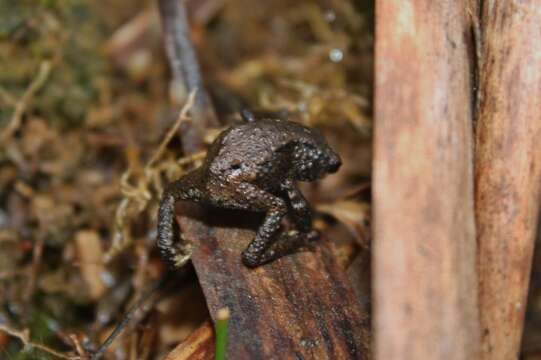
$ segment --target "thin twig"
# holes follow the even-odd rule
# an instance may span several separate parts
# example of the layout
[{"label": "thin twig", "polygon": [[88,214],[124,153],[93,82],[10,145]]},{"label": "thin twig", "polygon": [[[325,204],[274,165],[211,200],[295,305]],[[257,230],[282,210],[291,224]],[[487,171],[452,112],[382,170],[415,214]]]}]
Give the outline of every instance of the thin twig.
[{"label": "thin twig", "polygon": [[116,255],[131,243],[131,237],[127,225],[130,220],[138,214],[145,210],[152,197],[149,187],[155,171],[153,167],[163,155],[167,146],[183,122],[188,120],[188,114],[193,107],[197,90],[195,88],[190,94],[186,102],[180,112],[179,116],[145,166],[142,176],[138,177],[135,186],[130,184],[131,170],[126,170],[121,177],[121,193],[123,197],[116,209],[115,214],[115,229],[112,244],[110,248],[104,256],[104,262],[107,263],[113,259]]},{"label": "thin twig", "polygon": [[177,132],[180,126],[183,122],[188,120],[188,113],[192,108],[194,104],[195,98],[198,90],[196,89],[192,90],[175,123],[169,130],[165,137],[160,144],[158,148],[153,155],[145,167],[145,171],[152,167],[157,160],[161,157],[167,146]]},{"label": "thin twig", "polygon": [[40,234],[38,239],[33,247],[32,256],[32,261],[31,266],[29,269],[29,276],[27,280],[27,286],[24,295],[24,299],[28,302],[31,298],[34,292],[37,277],[42,260],[44,244],[44,236]]},{"label": "thin twig", "polygon": [[129,310],[121,321],[117,325],[111,334],[107,338],[94,354],[92,355],[91,360],[97,360],[101,358],[105,353],[114,340],[117,338],[124,329],[130,322],[136,314],[136,313],[150,297],[164,286],[169,278],[169,274],[167,273],[157,281],[153,284],[144,292],[136,303]]},{"label": "thin twig", "polygon": [[[186,94],[196,88],[201,89],[203,85],[199,66],[193,46],[190,39],[189,32],[190,31],[184,5],[182,1],[174,0],[159,0],[158,3],[162,20],[166,53],[170,64],[172,75],[171,96],[174,103],[178,103],[183,101]],[[207,93],[201,92],[198,96],[198,102],[207,100]]]},{"label": "thin twig", "polygon": [[184,5],[185,1],[173,0],[158,0],[163,29],[165,48],[172,75],[170,90],[170,97],[175,108],[185,99],[186,93],[199,89],[191,113],[193,121],[185,127],[180,135],[183,149],[186,155],[202,149],[204,145],[202,135],[206,129],[218,126],[219,122],[208,94],[205,88],[195,50],[190,39],[189,25]]},{"label": "thin twig", "polygon": [[31,83],[24,93],[20,100],[16,104],[14,112],[8,125],[5,127],[0,136],[0,142],[5,143],[15,132],[20,127],[22,120],[22,118],[30,102],[35,95],[45,83],[52,69],[52,65],[50,61],[43,61],[40,65],[38,73],[35,79]]},{"label": "thin twig", "polygon": [[62,359],[75,360],[81,358],[78,356],[70,356],[50,348],[44,345],[38,343],[32,342],[29,338],[29,330],[18,331],[0,323],[0,330],[11,336],[19,339],[23,343],[25,347],[32,347]]},{"label": "thin twig", "polygon": [[68,336],[80,357],[84,359],[88,359],[88,355],[86,351],[81,344],[76,334],[71,334]]},{"label": "thin twig", "polygon": [[186,156],[177,160],[177,165],[182,166],[190,164],[196,161],[204,159],[208,151],[204,150],[200,151],[188,156]]}]

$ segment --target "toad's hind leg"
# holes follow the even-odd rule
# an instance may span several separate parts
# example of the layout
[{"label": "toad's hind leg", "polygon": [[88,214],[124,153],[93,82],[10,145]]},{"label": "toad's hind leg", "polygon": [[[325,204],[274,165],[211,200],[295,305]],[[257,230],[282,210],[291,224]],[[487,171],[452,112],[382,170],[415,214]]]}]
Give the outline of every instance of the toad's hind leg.
[{"label": "toad's hind leg", "polygon": [[175,226],[177,225],[175,219],[175,203],[179,200],[188,200],[198,202],[202,201],[202,192],[200,188],[202,174],[199,170],[195,170],[167,186],[163,193],[159,208],[158,217],[157,240],[157,245],[163,258],[173,267],[181,267],[191,258],[191,247],[185,243],[181,235],[178,244],[174,244]]},{"label": "toad's hind leg", "polygon": [[292,180],[289,179],[284,181],[282,185],[282,189],[286,192],[289,199],[289,202],[292,209],[291,215],[293,219],[298,230],[304,233],[308,233],[312,231],[312,215],[310,207],[307,201],[301,192]]},{"label": "toad's hind leg", "polygon": [[298,231],[292,231],[282,234],[271,246],[264,254],[260,260],[263,263],[271,262],[283,256],[295,253],[302,249],[311,249],[314,242],[319,239],[319,233],[313,230],[307,233],[303,233]]}]

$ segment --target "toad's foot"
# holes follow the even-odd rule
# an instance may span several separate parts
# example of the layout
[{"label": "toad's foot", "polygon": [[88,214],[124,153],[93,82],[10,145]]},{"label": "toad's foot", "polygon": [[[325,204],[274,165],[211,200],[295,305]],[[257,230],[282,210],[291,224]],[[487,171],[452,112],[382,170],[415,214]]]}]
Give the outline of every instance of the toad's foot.
[{"label": "toad's foot", "polygon": [[313,251],[314,249],[313,245],[320,237],[319,232],[312,230],[308,232],[300,232],[296,230],[292,230],[285,234],[282,234],[270,248],[265,252],[260,260],[261,264],[269,263],[284,256],[293,254],[304,250]]}]

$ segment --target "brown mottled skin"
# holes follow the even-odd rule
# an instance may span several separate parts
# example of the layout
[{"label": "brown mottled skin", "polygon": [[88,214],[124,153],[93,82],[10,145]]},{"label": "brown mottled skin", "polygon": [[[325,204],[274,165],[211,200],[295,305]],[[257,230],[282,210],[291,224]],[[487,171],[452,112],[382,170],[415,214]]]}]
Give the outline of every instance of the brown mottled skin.
[{"label": "brown mottled skin", "polygon": [[[287,120],[266,118],[256,119],[252,113],[243,110],[242,115],[245,122],[231,127],[223,131],[210,147],[203,165],[171,184],[165,189],[160,205],[158,217],[158,240],[157,245],[163,257],[170,263],[176,266],[182,266],[190,257],[190,248],[186,243],[174,244],[174,205],[177,200],[189,200],[223,208],[238,209],[266,213],[265,218],[254,239],[242,253],[242,262],[249,267],[256,267],[292,251],[291,247],[299,245],[297,240],[301,237],[307,242],[317,238],[317,234],[312,228],[311,212],[307,202],[295,184],[295,181],[314,181],[337,171],[341,164],[340,157],[330,148],[320,132]],[[289,211],[298,231],[280,239],[292,245],[272,248],[281,220]]]}]

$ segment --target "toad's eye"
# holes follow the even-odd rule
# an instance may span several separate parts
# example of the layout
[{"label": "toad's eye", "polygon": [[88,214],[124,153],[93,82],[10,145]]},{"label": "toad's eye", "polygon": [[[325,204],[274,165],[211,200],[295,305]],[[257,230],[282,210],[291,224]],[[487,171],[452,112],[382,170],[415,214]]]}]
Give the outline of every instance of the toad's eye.
[{"label": "toad's eye", "polygon": [[238,159],[233,159],[230,164],[230,169],[233,170],[239,170],[242,166],[242,161]]}]

